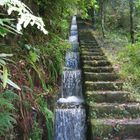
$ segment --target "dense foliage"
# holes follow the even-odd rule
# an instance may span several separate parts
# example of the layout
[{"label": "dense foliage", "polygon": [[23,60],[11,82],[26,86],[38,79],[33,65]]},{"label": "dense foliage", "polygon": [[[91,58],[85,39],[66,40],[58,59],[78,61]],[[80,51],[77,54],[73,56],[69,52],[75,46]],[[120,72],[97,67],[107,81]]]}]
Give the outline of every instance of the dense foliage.
[{"label": "dense foliage", "polygon": [[[87,13],[89,8],[93,7],[95,1],[77,0],[63,0],[57,1],[47,0],[33,0],[29,1],[23,0],[22,2],[18,0],[0,0],[0,11],[1,15],[0,22],[0,34],[1,38],[0,49],[0,76],[1,80],[0,87],[0,101],[1,99],[0,108],[0,139],[20,139],[27,140],[29,139],[34,140],[45,139],[52,140],[54,135],[53,136],[54,113],[53,115],[55,97],[56,97],[58,92],[58,88],[60,84],[61,73],[63,69],[64,62],[64,58],[66,51],[71,47],[67,40],[68,36],[69,28],[69,23],[70,17],[78,12],[82,14],[84,17],[88,17]],[[37,16],[33,15],[33,13],[36,13]],[[37,26],[39,30],[35,30]],[[40,29],[43,33],[39,32]],[[40,18],[41,16],[43,20]]]},{"label": "dense foliage", "polygon": [[[140,1],[124,0],[60,0],[22,0],[22,2],[18,0],[0,0],[0,37],[1,35],[0,42],[0,139],[9,139],[38,140],[45,139],[52,140],[54,135],[53,133],[54,129],[54,104],[59,89],[61,76],[64,64],[64,57],[67,50],[71,48],[68,40],[70,21],[72,15],[77,14],[83,18],[92,19],[92,23],[94,28],[101,32],[104,38],[104,41],[112,41],[112,44],[117,48],[121,45],[122,48],[116,53],[118,60],[116,61],[121,61],[121,74],[122,78],[131,83],[133,87],[137,86],[139,92],[139,81],[140,77],[139,70],[140,70],[139,63],[140,59],[139,55],[140,19],[139,11],[140,7]],[[121,44],[117,44],[118,41]],[[124,78],[128,77],[127,80]]]},{"label": "dense foliage", "polygon": [[[138,0],[135,1],[131,0],[116,0],[118,1],[112,0],[105,0],[107,1],[98,0],[99,8],[95,13],[95,20],[96,28],[97,28],[100,35],[100,37],[103,36],[102,40],[103,42],[103,46],[105,51],[112,62],[116,71],[119,73],[125,84],[124,86],[126,89],[131,91],[131,93],[135,93],[139,95],[140,87],[139,83],[140,77],[140,64],[139,66],[140,60],[139,54],[140,46],[140,15],[139,11],[140,5],[140,1]],[[140,99],[139,96],[137,96],[137,99]]]}]

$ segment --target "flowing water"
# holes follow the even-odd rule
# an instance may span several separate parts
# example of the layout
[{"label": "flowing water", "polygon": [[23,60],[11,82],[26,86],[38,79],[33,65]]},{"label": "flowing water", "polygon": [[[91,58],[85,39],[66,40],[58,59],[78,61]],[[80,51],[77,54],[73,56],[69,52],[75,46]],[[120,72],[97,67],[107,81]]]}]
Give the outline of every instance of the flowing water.
[{"label": "flowing water", "polygon": [[71,31],[77,31],[78,28],[77,25],[72,25],[71,27]]},{"label": "flowing water", "polygon": [[85,110],[86,109],[79,108],[75,108],[73,109],[56,109],[56,126],[55,124],[56,129],[55,136],[55,140],[85,140],[85,116],[86,118],[85,113],[86,115]]},{"label": "flowing water", "polygon": [[79,58],[80,60],[79,53],[77,52],[68,52],[66,53],[65,62],[65,66],[72,69],[78,69],[80,64]]},{"label": "flowing water", "polygon": [[72,19],[71,25],[77,25],[76,16],[73,16]]},{"label": "flowing water", "polygon": [[65,58],[65,66],[64,70],[62,74],[61,89],[61,93],[58,100],[57,101],[57,108],[55,111],[55,140],[86,140],[86,114],[84,107],[84,101],[82,93],[82,85],[81,80],[82,82],[81,74],[81,70],[79,69],[80,65],[80,58],[78,50],[79,43],[78,40],[78,34],[76,16],[73,16],[70,34],[69,41],[70,42],[72,47],[70,52],[67,52]]},{"label": "flowing water", "polygon": [[70,32],[71,36],[78,35],[78,32],[76,31],[72,31]]},{"label": "flowing water", "polygon": [[62,97],[65,98],[69,97],[70,96],[75,96],[83,98],[82,97],[82,91],[81,76],[81,71],[79,70],[66,70],[63,72],[62,83],[62,92],[61,90],[62,94]]},{"label": "flowing water", "polygon": [[70,50],[73,52],[78,52],[80,50],[78,49],[79,43],[77,42],[71,42],[71,46],[72,46]]},{"label": "flowing water", "polygon": [[56,102],[61,105],[62,104],[64,104],[68,106],[68,104],[71,108],[73,105],[77,105],[75,106],[80,105],[84,103],[84,100],[82,98],[75,96],[70,96],[66,98],[58,98],[60,99]]},{"label": "flowing water", "polygon": [[73,42],[78,42],[78,35],[73,35],[69,37],[69,41],[70,43]]}]

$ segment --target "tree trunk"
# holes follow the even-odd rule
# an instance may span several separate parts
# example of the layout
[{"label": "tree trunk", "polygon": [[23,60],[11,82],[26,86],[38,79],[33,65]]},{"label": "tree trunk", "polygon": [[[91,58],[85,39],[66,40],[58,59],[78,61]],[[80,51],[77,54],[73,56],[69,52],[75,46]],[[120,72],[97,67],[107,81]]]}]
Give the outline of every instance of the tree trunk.
[{"label": "tree trunk", "polygon": [[134,34],[134,26],[133,28],[134,24],[133,26],[134,22],[133,19],[134,9],[134,5],[133,0],[129,0],[130,12],[130,29],[131,43],[134,44],[135,43]]},{"label": "tree trunk", "polygon": [[93,6],[92,14],[92,18],[93,28],[95,29],[96,20],[95,17],[95,8]]},{"label": "tree trunk", "polygon": [[105,30],[104,23],[105,25],[104,20],[105,22],[104,17],[105,17],[104,14],[104,0],[101,0],[100,2],[100,6],[101,12],[100,10],[101,16],[101,26],[103,37],[105,37]]}]

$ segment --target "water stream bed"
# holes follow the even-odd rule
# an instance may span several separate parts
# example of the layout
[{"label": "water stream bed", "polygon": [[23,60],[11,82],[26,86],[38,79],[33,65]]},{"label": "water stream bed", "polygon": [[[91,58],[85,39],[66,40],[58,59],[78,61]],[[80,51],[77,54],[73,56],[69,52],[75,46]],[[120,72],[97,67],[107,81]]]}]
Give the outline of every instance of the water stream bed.
[{"label": "water stream bed", "polygon": [[86,112],[84,106],[84,99],[82,93],[82,82],[80,66],[80,58],[78,50],[79,43],[78,40],[78,31],[77,27],[76,16],[73,16],[72,20],[71,31],[71,35],[69,38],[69,43],[70,41],[72,47],[71,51],[66,53],[65,62],[65,66],[64,70],[62,74],[61,89],[61,93],[58,99],[56,104],[55,115],[55,140],[86,140]]}]

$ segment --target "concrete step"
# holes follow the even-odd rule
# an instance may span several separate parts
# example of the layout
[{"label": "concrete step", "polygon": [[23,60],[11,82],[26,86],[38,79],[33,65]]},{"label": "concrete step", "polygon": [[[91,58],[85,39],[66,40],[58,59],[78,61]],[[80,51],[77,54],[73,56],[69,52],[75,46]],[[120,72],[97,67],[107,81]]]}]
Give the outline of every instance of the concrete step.
[{"label": "concrete step", "polygon": [[134,96],[133,98],[132,95],[132,94],[126,91],[87,91],[85,94],[87,98],[86,100],[89,102],[92,101],[98,103],[104,102],[113,103],[119,103],[134,102],[135,100]]},{"label": "concrete step", "polygon": [[85,81],[85,85],[83,86],[85,86],[85,90],[88,91],[104,90],[108,91],[109,90],[115,91],[116,90],[117,91],[122,90],[123,84],[123,82],[119,81],[112,82],[108,81],[103,81],[95,82],[89,81]]},{"label": "concrete step", "polygon": [[109,61],[105,60],[92,60],[94,61],[90,60],[88,61],[86,60],[83,61],[84,67],[88,66],[97,67],[102,66],[100,67],[105,66],[111,66],[111,63]]},{"label": "concrete step", "polygon": [[101,66],[97,67],[85,66],[83,67],[83,71],[88,72],[94,72],[98,73],[107,72],[112,72],[113,70],[114,69],[110,66],[103,66],[99,67]]},{"label": "concrete step", "polygon": [[98,73],[88,72],[84,72],[84,79],[87,81],[114,81],[118,79],[119,79],[118,75],[114,73]]},{"label": "concrete step", "polygon": [[138,139],[140,139],[140,118],[136,118],[138,119],[91,119],[91,123],[92,133],[92,140],[96,140],[99,139],[103,140],[104,138],[108,138],[108,140],[116,140],[112,138],[118,137],[121,139],[119,140],[123,140],[130,137],[134,137]]},{"label": "concrete step", "polygon": [[138,103],[125,103],[121,104],[117,103],[95,103],[91,102],[88,104],[89,108],[89,114],[92,119],[92,117],[95,118],[115,118],[119,119],[126,118],[135,118],[140,117],[140,104]]},{"label": "concrete step", "polygon": [[90,61],[91,59],[91,61],[94,60],[106,60],[107,59],[106,56],[91,56],[83,55],[81,56],[82,60]]}]

